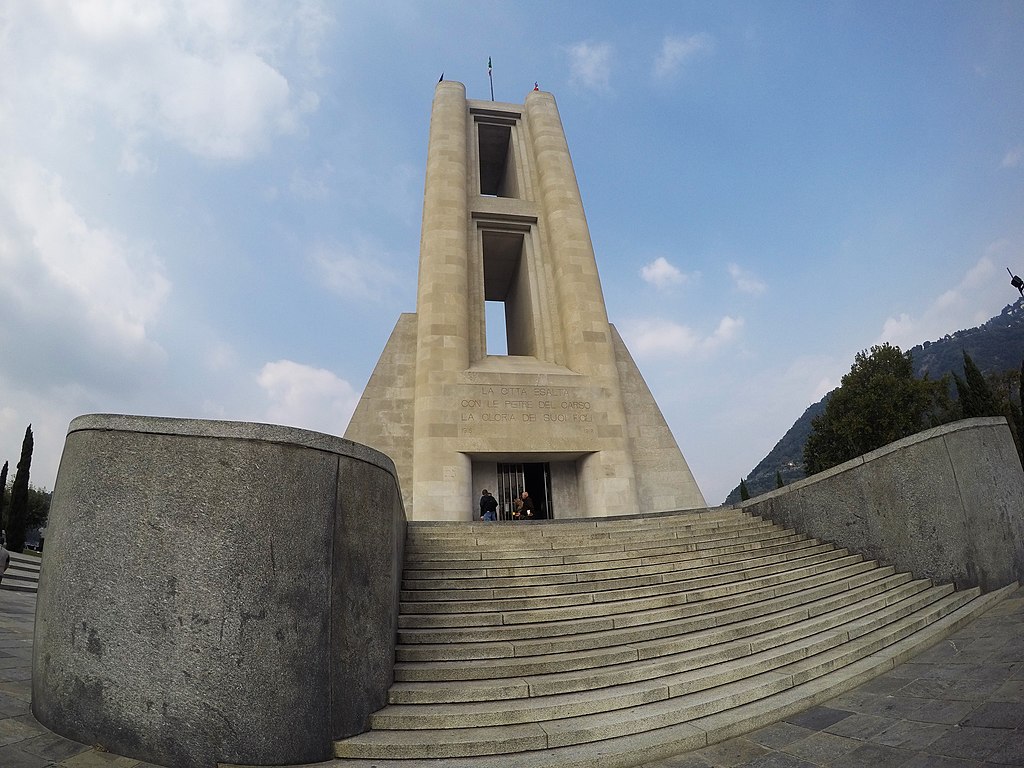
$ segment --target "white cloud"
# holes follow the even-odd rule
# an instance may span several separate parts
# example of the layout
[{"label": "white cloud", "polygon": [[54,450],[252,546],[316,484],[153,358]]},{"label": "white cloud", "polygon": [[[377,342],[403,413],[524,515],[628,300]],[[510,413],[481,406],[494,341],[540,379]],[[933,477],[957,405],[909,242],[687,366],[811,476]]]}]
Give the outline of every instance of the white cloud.
[{"label": "white cloud", "polygon": [[353,248],[344,248],[338,245],[328,246],[321,243],[311,251],[310,258],[318,275],[326,287],[345,298],[365,300],[379,300],[388,294],[398,282],[398,277],[385,263],[386,255],[382,250],[364,242]]},{"label": "white cloud", "polygon": [[917,317],[905,311],[886,319],[876,343],[888,342],[905,350],[925,341],[934,340],[957,330],[976,326],[998,313],[1000,307],[1012,302],[1017,295],[1009,285],[1009,275],[996,265],[996,258],[1009,260],[1011,248],[1006,241],[999,241],[989,246],[984,254],[965,274],[957,285],[939,295]]},{"label": "white cloud", "polygon": [[329,371],[286,360],[281,360],[264,365],[257,377],[257,382],[271,401],[265,412],[267,422],[304,428],[339,435],[343,433],[358,402],[359,395],[349,383]]},{"label": "white cloud", "polygon": [[662,319],[646,319],[627,321],[623,326],[622,331],[628,347],[638,358],[668,355],[685,356],[711,352],[734,341],[744,325],[744,319],[727,316],[721,319],[714,331],[707,335],[702,335],[688,326]]},{"label": "white cloud", "polygon": [[23,6],[11,12],[6,29],[11,39],[20,42],[0,62],[24,74],[16,82],[18,112],[41,121],[92,129],[94,125],[108,124],[118,131],[124,144],[120,168],[129,173],[150,168],[140,144],[159,137],[205,158],[242,160],[267,148],[274,137],[299,130],[302,116],[316,108],[318,98],[300,83],[315,71],[315,51],[327,17],[320,2],[309,0],[294,12],[284,13],[273,5],[232,1],[167,4],[130,1],[53,0]]},{"label": "white cloud", "polygon": [[744,320],[741,318],[734,318],[727,316],[722,318],[714,332],[703,341],[703,348],[710,350],[726,345],[736,338],[744,326]]},{"label": "white cloud", "polygon": [[740,292],[752,295],[759,295],[765,292],[767,285],[751,272],[742,268],[736,264],[732,263],[728,265],[728,271],[734,282],[735,286]]},{"label": "white cloud", "polygon": [[663,40],[661,49],[654,65],[654,74],[660,78],[668,78],[675,75],[686,61],[700,55],[711,53],[714,49],[714,40],[706,32],[687,36],[666,35]]},{"label": "white cloud", "polygon": [[192,153],[211,158],[234,159],[244,158],[267,147],[272,136],[295,131],[298,117],[290,102],[290,90],[287,78],[252,51],[223,51],[210,59],[176,51],[157,64],[165,71],[156,81],[164,84],[154,95],[159,116],[158,127],[170,139],[179,142]]},{"label": "white cloud", "polygon": [[58,332],[80,337],[84,326],[107,347],[119,347],[126,356],[152,344],[146,330],[155,321],[171,289],[160,262],[142,246],[129,242],[119,233],[87,222],[66,197],[61,178],[26,160],[0,161],[0,176],[6,180],[0,188],[0,263],[7,279],[0,281],[0,292],[21,311],[49,323],[67,322],[70,326]]},{"label": "white cloud", "polygon": [[569,47],[570,71],[570,83],[583,88],[598,91],[605,91],[609,89],[611,72],[612,48],[609,43],[593,43],[584,41]]},{"label": "white cloud", "polygon": [[686,283],[689,277],[663,257],[659,257],[652,262],[642,267],[640,271],[641,276],[644,281],[659,288],[666,288],[671,285]]},{"label": "white cloud", "polygon": [[1017,146],[1007,151],[1001,163],[1001,167],[1006,168],[1015,168],[1020,167],[1024,158],[1024,146]]}]

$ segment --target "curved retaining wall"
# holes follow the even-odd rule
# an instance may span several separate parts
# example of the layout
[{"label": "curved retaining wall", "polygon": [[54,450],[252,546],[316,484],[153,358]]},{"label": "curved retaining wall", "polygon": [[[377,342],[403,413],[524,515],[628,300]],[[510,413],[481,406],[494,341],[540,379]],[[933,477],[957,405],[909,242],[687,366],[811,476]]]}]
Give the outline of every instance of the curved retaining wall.
[{"label": "curved retaining wall", "polygon": [[1024,579],[1024,474],[1005,418],[969,419],[938,427],[896,442],[787,487],[735,505],[747,512],[791,528],[940,583],[954,582],[958,588],[978,586],[987,591]]},{"label": "curved retaining wall", "polygon": [[70,424],[53,497],[37,605],[32,682],[32,711],[42,724],[73,739],[161,765],[210,766],[217,762],[267,764],[312,762],[331,758],[332,740],[365,730],[369,714],[384,705],[392,678],[405,518],[394,468],[389,458],[365,446],[327,435],[272,425],[90,414]]}]

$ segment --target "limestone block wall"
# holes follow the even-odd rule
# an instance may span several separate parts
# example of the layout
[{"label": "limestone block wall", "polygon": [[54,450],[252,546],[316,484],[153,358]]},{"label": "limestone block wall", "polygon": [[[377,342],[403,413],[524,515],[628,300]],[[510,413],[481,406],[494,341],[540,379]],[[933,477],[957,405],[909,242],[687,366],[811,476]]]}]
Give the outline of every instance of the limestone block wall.
[{"label": "limestone block wall", "polygon": [[967,419],[914,435],[796,483],[737,505],[747,512],[854,551],[940,583],[953,582],[958,588],[978,586],[987,591],[1024,579],[1024,476],[1007,423],[1002,417]]},{"label": "limestone block wall", "polygon": [[371,375],[344,434],[345,439],[366,445],[381,451],[394,461],[407,514],[411,516],[413,482],[412,475],[413,457],[417,319],[415,313],[403,313],[396,324],[382,354]]},{"label": "limestone block wall", "polygon": [[79,741],[150,762],[176,766],[209,766],[217,762],[266,765],[321,761],[330,758],[333,739],[365,730],[369,714],[383,705],[392,674],[405,519],[393,464],[384,454],[337,437],[271,425],[90,414],[72,421],[54,491],[38,597],[33,664],[33,714],[50,729]]},{"label": "limestone block wall", "polygon": [[705,507],[706,503],[672,433],[643,377],[615,327],[610,326],[625,408],[632,457],[634,464],[641,512],[691,509]]}]

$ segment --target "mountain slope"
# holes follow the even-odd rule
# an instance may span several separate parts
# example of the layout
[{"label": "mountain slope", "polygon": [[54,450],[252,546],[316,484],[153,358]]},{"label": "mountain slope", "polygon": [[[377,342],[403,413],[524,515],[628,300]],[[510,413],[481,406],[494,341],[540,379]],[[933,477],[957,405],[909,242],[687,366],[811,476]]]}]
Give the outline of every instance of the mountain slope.
[{"label": "mountain slope", "polygon": [[[1018,370],[1024,357],[1024,297],[1004,308],[1001,313],[980,326],[946,335],[940,339],[915,346],[910,350],[916,375],[937,379],[948,373],[963,374],[963,351],[967,353],[984,373]],[[804,443],[811,432],[813,419],[823,411],[829,395],[808,407],[766,457],[754,467],[745,480],[750,495],[754,496],[775,488],[777,470],[786,484],[804,477],[802,456]],[[724,503],[729,504],[739,501],[740,494],[738,485],[727,497]]]}]

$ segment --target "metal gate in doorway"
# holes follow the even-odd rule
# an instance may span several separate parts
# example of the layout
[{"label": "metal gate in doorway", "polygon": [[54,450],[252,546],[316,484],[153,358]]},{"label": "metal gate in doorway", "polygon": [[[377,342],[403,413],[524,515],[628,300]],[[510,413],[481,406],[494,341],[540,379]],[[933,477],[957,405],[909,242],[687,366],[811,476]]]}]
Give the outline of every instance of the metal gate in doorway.
[{"label": "metal gate in doorway", "polygon": [[515,500],[520,498],[525,490],[534,501],[535,515],[538,519],[549,519],[553,517],[550,471],[549,463],[499,463],[497,467],[498,487],[498,515],[500,520],[511,520]]}]

